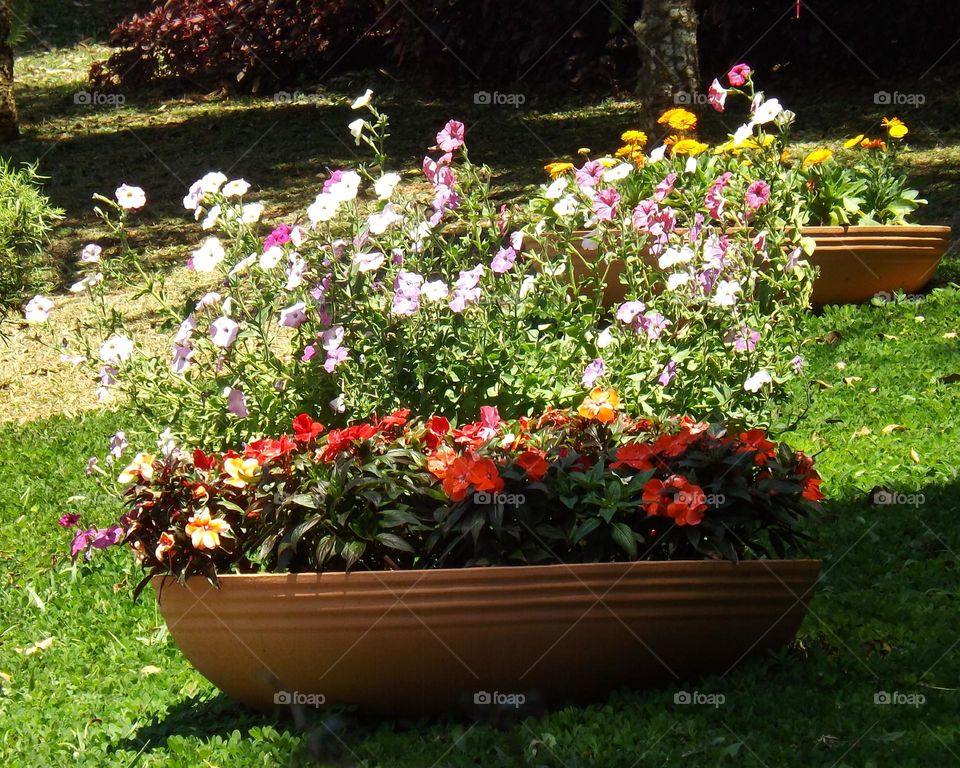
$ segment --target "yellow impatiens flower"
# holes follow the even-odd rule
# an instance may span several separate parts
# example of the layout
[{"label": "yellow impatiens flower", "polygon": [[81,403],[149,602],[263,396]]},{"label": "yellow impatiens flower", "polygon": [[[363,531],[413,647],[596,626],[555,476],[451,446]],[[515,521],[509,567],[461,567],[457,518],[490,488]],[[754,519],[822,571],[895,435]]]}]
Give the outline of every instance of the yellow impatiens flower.
[{"label": "yellow impatiens flower", "polygon": [[648,138],[647,134],[639,130],[626,130],[621,135],[621,139],[625,144],[632,145],[636,145],[641,148],[645,147],[648,141]]},{"label": "yellow impatiens flower", "polygon": [[658,120],[658,124],[665,124],[674,130],[683,131],[689,131],[696,127],[697,123],[697,119],[696,115],[689,111],[682,108],[672,108],[663,113]]},{"label": "yellow impatiens flower", "polygon": [[261,468],[259,462],[254,458],[243,459],[243,458],[236,457],[224,459],[224,471],[229,477],[224,483],[233,487],[242,488],[249,484],[256,482],[261,477]]},{"label": "yellow impatiens flower", "polygon": [[567,172],[573,170],[575,166],[571,163],[567,162],[551,162],[544,166],[544,170],[549,174],[552,179],[555,179]]},{"label": "yellow impatiens flower", "polygon": [[896,117],[882,119],[881,125],[886,128],[890,137],[894,139],[902,139],[908,134],[909,130],[902,120]]},{"label": "yellow impatiens flower", "polygon": [[616,390],[597,387],[591,391],[578,408],[579,415],[585,418],[598,421],[605,424],[613,421],[616,417],[620,401],[620,397]]},{"label": "yellow impatiens flower", "polygon": [[846,141],[843,145],[845,149],[851,149],[860,145],[863,140],[864,142],[865,136],[862,134]]},{"label": "yellow impatiens flower", "polygon": [[154,473],[153,464],[155,459],[154,455],[141,452],[136,455],[132,461],[123,471],[118,478],[118,482],[122,484],[128,484],[139,478],[147,482],[151,481]]},{"label": "yellow impatiens flower", "polygon": [[832,150],[823,148],[812,151],[804,158],[803,167],[806,168],[823,164],[832,158],[833,154]]},{"label": "yellow impatiens flower", "polygon": [[211,550],[220,547],[220,536],[229,534],[231,530],[229,523],[221,518],[212,518],[207,508],[202,508],[191,517],[185,527],[185,532],[191,539],[194,548],[202,550]]},{"label": "yellow impatiens flower", "polygon": [[701,154],[709,148],[707,144],[698,141],[693,139],[681,139],[673,144],[671,148],[671,156],[683,155],[694,156]]}]

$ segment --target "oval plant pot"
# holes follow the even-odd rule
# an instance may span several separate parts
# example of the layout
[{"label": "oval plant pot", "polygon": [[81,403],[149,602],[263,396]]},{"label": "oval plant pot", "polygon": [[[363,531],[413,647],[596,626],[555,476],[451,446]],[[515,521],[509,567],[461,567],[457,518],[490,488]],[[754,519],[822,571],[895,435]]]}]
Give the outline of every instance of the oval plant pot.
[{"label": "oval plant pot", "polygon": [[[931,279],[950,242],[951,228],[939,226],[907,226],[840,227],[804,227],[803,235],[814,238],[817,246],[811,261],[820,271],[813,288],[812,303],[817,305],[867,302],[879,294],[891,294],[899,290],[912,294],[922,289]],[[623,270],[623,261],[611,261],[605,278],[603,304],[609,308],[619,305],[625,298],[626,287],[619,281]],[[596,259],[596,252],[577,247],[580,258],[573,261],[575,279],[582,279],[590,273],[588,265]],[[655,267],[657,262],[649,253],[642,258],[647,265]],[[576,234],[586,236],[588,231]]]},{"label": "oval plant pot", "polygon": [[929,282],[949,245],[951,228],[938,226],[857,226],[853,227],[807,227],[802,230],[804,235],[815,238],[817,247],[811,261],[821,269],[814,286],[812,300],[814,304],[859,303],[870,301],[877,294],[891,294],[899,290],[909,293],[917,293]]},{"label": "oval plant pot", "polygon": [[730,562],[713,561],[646,562],[475,568],[419,571],[223,575],[220,590],[197,576],[183,585],[170,578],[156,577],[153,582],[168,628],[185,655],[208,680],[238,701],[262,710],[294,702],[358,705],[364,711],[404,716],[449,711],[515,693],[544,705],[601,700],[616,688],[658,685],[727,671],[748,657],[788,644],[798,631],[822,564],[815,560]]}]

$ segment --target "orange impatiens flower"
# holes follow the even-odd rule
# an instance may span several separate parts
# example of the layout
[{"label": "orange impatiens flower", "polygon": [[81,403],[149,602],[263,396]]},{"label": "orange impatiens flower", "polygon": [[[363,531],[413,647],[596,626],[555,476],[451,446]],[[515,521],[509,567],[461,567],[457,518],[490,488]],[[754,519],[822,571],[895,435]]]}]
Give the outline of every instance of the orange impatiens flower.
[{"label": "orange impatiens flower", "polygon": [[668,125],[671,129],[681,131],[689,131],[696,127],[697,123],[697,118],[695,114],[683,108],[673,108],[664,112],[658,120],[658,124],[663,124]]},{"label": "orange impatiens flower", "polygon": [[607,389],[596,386],[577,409],[580,416],[606,424],[615,420],[620,402],[619,394],[613,389]]},{"label": "orange impatiens flower", "polygon": [[457,458],[457,455],[451,451],[438,451],[427,457],[427,470],[439,480],[443,480],[447,475],[450,467]]},{"label": "orange impatiens flower", "polygon": [[574,170],[575,166],[571,163],[567,162],[551,162],[544,166],[544,170],[549,174],[552,179],[555,179],[567,172]]},{"label": "orange impatiens flower", "polygon": [[201,550],[211,550],[220,547],[220,535],[228,535],[231,531],[229,523],[221,518],[212,518],[208,508],[203,508],[195,513],[189,520],[185,528],[186,533],[191,539],[194,548]]},{"label": "orange impatiens flower", "polygon": [[174,536],[167,532],[163,532],[160,536],[155,552],[155,556],[157,560],[163,560],[168,552],[172,549],[175,543]]},{"label": "orange impatiens flower", "polygon": [[471,482],[470,477],[474,462],[473,456],[465,455],[456,457],[447,467],[442,484],[444,491],[451,500],[460,501],[464,499]]},{"label": "orange impatiens flower", "polygon": [[148,483],[152,480],[154,472],[153,465],[155,459],[154,455],[141,452],[136,455],[132,461],[123,471],[118,478],[118,482],[122,484],[128,484],[139,478]]}]

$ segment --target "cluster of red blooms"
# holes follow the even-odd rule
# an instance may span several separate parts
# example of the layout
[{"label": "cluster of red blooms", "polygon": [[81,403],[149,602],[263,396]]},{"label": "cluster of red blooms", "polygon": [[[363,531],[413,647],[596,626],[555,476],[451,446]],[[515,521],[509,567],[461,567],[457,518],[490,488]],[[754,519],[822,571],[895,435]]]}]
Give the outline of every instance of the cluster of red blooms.
[{"label": "cluster of red blooms", "polygon": [[[643,487],[643,502],[647,515],[670,518],[680,525],[698,525],[709,507],[706,491],[672,467],[692,450],[707,451],[724,448],[731,454],[745,457],[755,469],[753,476],[757,482],[774,478],[768,464],[777,458],[778,448],[761,429],[715,435],[706,424],[685,417],[675,423],[675,430],[650,439],[654,424],[645,420],[633,420],[621,413],[615,417],[619,438],[608,432],[604,441],[590,448],[583,445],[587,427],[599,420],[554,408],[535,418],[522,417],[509,425],[501,420],[496,407],[484,406],[479,420],[453,429],[448,419],[437,415],[423,422],[410,423],[408,408],[341,429],[330,430],[323,439],[324,426],[303,413],[293,421],[293,434],[252,441],[240,455],[232,451],[224,456],[254,459],[261,465],[282,460],[299,451],[312,450],[317,461],[332,462],[343,456],[357,455],[360,446],[369,443],[387,445],[402,439],[423,449],[427,471],[437,479],[450,501],[463,501],[470,492],[502,493],[505,483],[501,472],[508,467],[518,468],[531,482],[542,482],[551,466],[550,449],[536,446],[545,437],[553,441],[553,461],[564,460],[573,449],[578,453],[572,469],[588,470],[601,454],[611,457],[610,470],[627,468],[640,472],[657,473]],[[812,459],[797,451],[793,456],[793,477],[802,484],[802,498],[816,502],[824,499]],[[201,469],[216,467],[217,459],[197,451],[193,463]],[[613,447],[611,441],[629,441]]]}]

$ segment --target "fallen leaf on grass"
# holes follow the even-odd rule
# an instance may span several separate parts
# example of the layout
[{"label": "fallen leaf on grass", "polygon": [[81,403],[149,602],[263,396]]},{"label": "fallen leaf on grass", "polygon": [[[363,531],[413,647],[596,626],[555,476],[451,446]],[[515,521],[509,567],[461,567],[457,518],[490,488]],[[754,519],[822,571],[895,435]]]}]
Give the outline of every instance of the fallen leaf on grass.
[{"label": "fallen leaf on grass", "polygon": [[952,373],[939,378],[940,383],[949,384],[960,382],[960,373]]},{"label": "fallen leaf on grass", "polygon": [[863,381],[862,377],[854,376],[850,376],[852,377],[847,377],[843,378],[844,383],[848,385],[848,386],[852,386],[858,382]]},{"label": "fallen leaf on grass", "polygon": [[840,361],[836,363],[836,368],[839,370],[845,370],[847,366],[846,362],[842,361]]},{"label": "fallen leaf on grass", "polygon": [[902,425],[896,424],[889,424],[882,429],[883,434],[889,434],[894,432],[905,431],[906,427]]},{"label": "fallen leaf on grass", "polygon": [[957,332],[948,332],[943,334],[943,338],[946,339],[956,339],[958,335]]},{"label": "fallen leaf on grass", "polygon": [[898,336],[885,333],[881,333],[879,337],[883,340],[899,340]]},{"label": "fallen leaf on grass", "polygon": [[839,331],[833,330],[826,334],[826,335],[823,339],[824,343],[832,345],[838,343],[842,339],[842,335]]},{"label": "fallen leaf on grass", "polygon": [[817,379],[813,381],[823,390],[832,389],[834,386],[822,380]]},{"label": "fallen leaf on grass", "polygon": [[140,671],[140,675],[147,676],[161,673],[161,669],[155,666],[151,665],[145,665]]},{"label": "fallen leaf on grass", "polygon": [[919,464],[921,460],[919,453],[912,447],[910,450],[910,456],[913,462]]},{"label": "fallen leaf on grass", "polygon": [[26,648],[14,648],[15,652],[24,656],[29,656],[46,649],[52,645],[55,637],[51,636],[32,645]]},{"label": "fallen leaf on grass", "polygon": [[859,429],[855,432],[853,436],[854,438],[861,437],[869,436],[872,432],[868,427],[864,426]]},{"label": "fallen leaf on grass", "polygon": [[12,676],[4,672],[0,671],[0,680],[7,684],[12,684],[13,680]]}]

